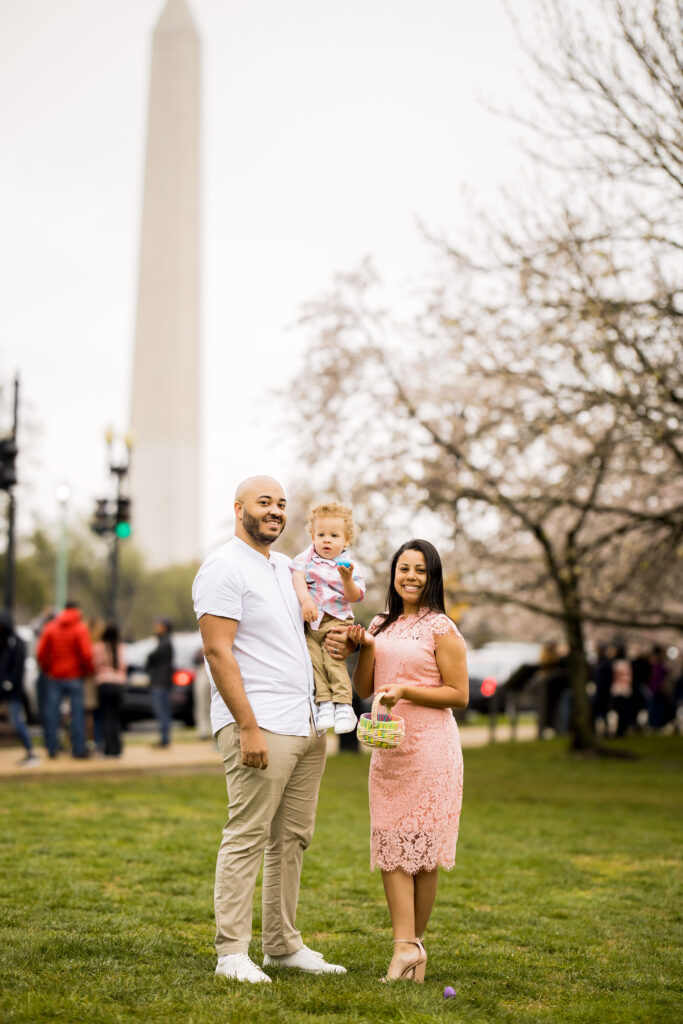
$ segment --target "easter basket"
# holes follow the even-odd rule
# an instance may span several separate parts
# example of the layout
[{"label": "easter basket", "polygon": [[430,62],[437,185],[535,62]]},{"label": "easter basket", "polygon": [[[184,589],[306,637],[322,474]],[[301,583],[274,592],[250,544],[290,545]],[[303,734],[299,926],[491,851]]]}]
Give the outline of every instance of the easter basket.
[{"label": "easter basket", "polygon": [[404,739],[405,733],[405,725],[403,719],[388,712],[379,710],[381,694],[376,694],[373,700],[371,712],[362,714],[359,719],[356,733],[358,741],[367,747],[387,749],[398,747]]}]

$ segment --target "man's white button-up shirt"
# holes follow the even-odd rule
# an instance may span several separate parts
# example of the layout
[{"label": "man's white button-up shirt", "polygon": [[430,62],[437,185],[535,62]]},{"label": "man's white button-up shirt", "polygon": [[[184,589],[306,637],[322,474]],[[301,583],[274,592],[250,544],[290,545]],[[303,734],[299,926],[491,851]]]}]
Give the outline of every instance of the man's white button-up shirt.
[{"label": "man's white button-up shirt", "polygon": [[[192,592],[197,619],[206,614],[237,620],[238,624],[232,650],[241,671],[245,691],[259,727],[279,734],[301,736],[309,736],[311,715],[315,718],[313,674],[305,639],[301,607],[292,583],[289,557],[272,551],[267,558],[239,539],[233,538],[205,560],[195,579]],[[214,734],[234,720],[211,678],[211,721]]]}]

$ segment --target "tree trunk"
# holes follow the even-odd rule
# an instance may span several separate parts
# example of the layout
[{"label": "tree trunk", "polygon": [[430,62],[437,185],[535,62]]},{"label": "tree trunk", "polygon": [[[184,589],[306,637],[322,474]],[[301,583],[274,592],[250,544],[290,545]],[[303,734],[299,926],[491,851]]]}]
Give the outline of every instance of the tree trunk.
[{"label": "tree trunk", "polygon": [[570,749],[574,751],[594,750],[596,746],[590,705],[586,689],[589,678],[589,668],[585,650],[582,621],[578,618],[568,617],[565,621],[565,631],[569,647],[568,668],[572,700],[571,704]]}]

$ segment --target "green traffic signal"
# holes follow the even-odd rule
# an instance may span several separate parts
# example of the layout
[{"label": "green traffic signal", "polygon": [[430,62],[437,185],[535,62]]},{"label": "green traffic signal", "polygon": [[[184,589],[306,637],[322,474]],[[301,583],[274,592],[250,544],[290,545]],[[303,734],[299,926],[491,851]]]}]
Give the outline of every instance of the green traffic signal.
[{"label": "green traffic signal", "polygon": [[131,517],[131,502],[130,498],[119,495],[116,503],[114,531],[117,539],[127,539],[132,534]]}]

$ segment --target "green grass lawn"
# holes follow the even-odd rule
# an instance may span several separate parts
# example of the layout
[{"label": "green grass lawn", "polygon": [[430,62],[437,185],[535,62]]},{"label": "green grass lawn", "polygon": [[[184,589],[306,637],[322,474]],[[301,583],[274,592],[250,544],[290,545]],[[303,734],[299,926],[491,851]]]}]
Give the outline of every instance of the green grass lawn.
[{"label": "green grass lawn", "polygon": [[[305,941],[350,969],[342,980],[273,971],[274,985],[250,987],[214,978],[212,891],[215,856],[225,813],[224,784],[219,773],[92,780],[23,780],[4,784],[0,836],[1,1022],[152,1022],[195,1024],[316,1021],[435,1022],[678,1022],[683,1020],[681,890],[683,740],[672,737],[630,740],[627,745],[641,755],[640,761],[581,761],[568,758],[561,743],[503,745],[465,752],[465,796],[456,868],[443,876],[428,939],[427,983],[377,984],[391,954],[391,937],[380,877],[368,869],[367,758],[346,755],[330,759],[324,779],[315,838],[305,860],[299,919]],[[260,953],[260,909],[256,905],[252,956]],[[457,999],[443,1000],[445,985],[457,988]]]}]

